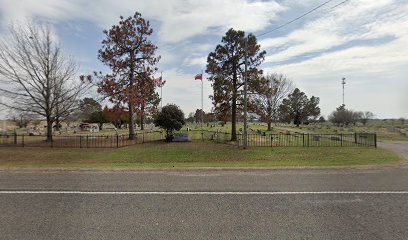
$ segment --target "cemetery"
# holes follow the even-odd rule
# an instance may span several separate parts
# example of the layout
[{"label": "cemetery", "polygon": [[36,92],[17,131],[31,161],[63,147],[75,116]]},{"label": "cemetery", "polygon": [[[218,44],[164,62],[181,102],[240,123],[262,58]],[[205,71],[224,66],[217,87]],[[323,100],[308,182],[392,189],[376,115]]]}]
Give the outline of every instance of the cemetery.
[{"label": "cemetery", "polygon": [[[163,130],[153,125],[146,125],[146,130],[140,130],[136,131],[136,139],[130,140],[126,134],[127,129],[117,129],[109,124],[105,124],[101,132],[96,124],[78,123],[71,126],[62,126],[60,131],[53,131],[53,142],[47,142],[43,132],[39,129],[31,126],[26,129],[16,129],[5,131],[0,135],[0,146],[33,147],[72,148],[117,148],[150,142],[165,141],[165,135]],[[313,127],[307,126],[300,128],[295,128],[290,125],[278,124],[273,127],[272,131],[266,131],[266,126],[261,123],[249,123],[248,144],[249,147],[353,147],[360,146],[376,147],[377,141],[377,134],[362,131],[358,133],[354,132],[350,132],[332,127],[324,131],[320,131],[323,127]],[[231,134],[228,130],[231,124],[222,124],[212,123],[207,125],[197,124],[188,124],[175,133],[172,142],[205,142],[222,143],[232,145],[239,147],[243,147],[243,136],[242,127],[239,127],[238,134],[238,142],[230,142]]]},{"label": "cemetery", "polygon": [[[244,156],[246,151],[273,152],[285,148],[303,152],[306,157],[311,149],[336,152],[339,148],[348,151],[383,151],[376,148],[378,141],[399,140],[408,140],[407,126],[403,119],[390,121],[375,119],[371,111],[354,111],[344,104],[344,90],[345,78],[342,78],[343,94],[343,103],[324,119],[320,106],[320,98],[304,92],[296,86],[292,80],[282,73],[264,71],[265,53],[255,36],[232,28],[226,32],[220,43],[214,44],[215,50],[206,49],[207,63],[201,73],[191,76],[191,80],[201,82],[201,107],[186,115],[178,105],[170,102],[163,106],[163,88],[167,82],[158,68],[161,57],[157,53],[158,47],[150,39],[153,29],[140,13],[136,13],[120,20],[108,30],[102,31],[101,42],[98,48],[98,61],[104,69],[86,73],[78,72],[75,61],[66,61],[70,57],[63,55],[57,42],[45,40],[51,39],[52,31],[43,23],[27,23],[27,27],[11,26],[9,39],[4,40],[0,51],[5,57],[0,57],[0,75],[10,84],[0,86],[0,90],[5,93],[2,105],[8,112],[0,123],[0,148],[26,152],[69,148],[85,152],[94,148],[115,151],[144,148],[151,146],[167,146],[174,150],[186,146],[210,151],[214,148],[231,149]],[[212,100],[208,113],[204,111],[204,81],[209,81],[213,91],[206,101]],[[53,67],[38,68],[35,64],[50,63],[47,52],[53,53]],[[240,54],[233,58],[221,49],[232,49]],[[22,64],[29,67],[26,72],[18,68]],[[30,45],[18,39],[25,39],[30,36]],[[249,57],[257,61],[241,62]],[[38,59],[38,63],[33,64],[30,59]],[[44,46],[40,52],[36,46]],[[128,37],[137,41],[126,41]],[[247,48],[255,50],[248,53]],[[54,74],[53,80],[48,77]]]}]

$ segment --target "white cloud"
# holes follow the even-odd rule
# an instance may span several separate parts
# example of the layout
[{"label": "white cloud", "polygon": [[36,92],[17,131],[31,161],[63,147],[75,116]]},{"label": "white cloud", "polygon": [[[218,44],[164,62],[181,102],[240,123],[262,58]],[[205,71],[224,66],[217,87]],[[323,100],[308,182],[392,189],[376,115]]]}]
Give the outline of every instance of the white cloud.
[{"label": "white cloud", "polygon": [[[275,63],[292,59],[302,55],[319,52],[333,48],[355,40],[368,40],[397,34],[397,31],[383,30],[376,29],[385,18],[388,22],[401,17],[402,13],[400,9],[392,5],[393,0],[384,0],[376,1],[358,0],[337,9],[335,11],[324,14],[318,18],[305,24],[302,28],[296,30],[283,37],[265,39],[260,42],[263,48],[272,48],[273,53],[267,56],[265,62]],[[387,11],[384,11],[385,7]]]},{"label": "white cloud", "polygon": [[[303,90],[310,94],[320,96],[323,113],[327,115],[341,103],[341,88],[340,81],[341,77],[347,77],[348,81],[346,88],[346,105],[357,110],[369,110],[376,113],[380,117],[395,117],[408,116],[408,108],[405,100],[408,89],[404,88],[408,71],[408,50],[405,46],[408,42],[408,16],[406,12],[408,4],[401,4],[397,1],[387,0],[375,1],[359,0],[343,6],[332,13],[322,15],[284,36],[266,39],[261,41],[262,46],[270,49],[265,65],[275,67],[268,67],[267,71],[277,71],[288,75]],[[360,40],[358,45],[352,43]]]},{"label": "white cloud", "polygon": [[[194,79],[194,74],[185,73],[176,68],[170,69],[163,72],[163,79],[167,81],[163,89],[163,105],[170,103],[174,103],[182,106],[184,113],[187,114],[196,110],[197,109],[201,108],[201,82]],[[212,90],[211,85],[208,81],[204,79],[203,85],[204,95],[203,93],[204,105],[204,111],[210,111],[212,107],[211,100],[207,97],[212,94]]]},{"label": "white cloud", "polygon": [[207,57],[203,57],[191,58],[187,57],[184,61],[184,65],[189,66],[205,66],[207,62]]},{"label": "white cloud", "polygon": [[[280,31],[264,37],[269,37],[260,41],[262,48],[267,50],[266,71],[277,71],[286,74],[307,94],[320,96],[322,109],[326,115],[341,103],[341,77],[347,77],[346,94],[346,105],[357,110],[369,110],[381,117],[408,117],[408,86],[406,81],[408,61],[408,27],[408,3],[404,0],[357,0],[349,1],[333,10],[329,8],[342,0],[336,0],[318,11]],[[269,1],[259,0],[210,0],[206,1],[192,0],[153,0],[145,1],[125,0],[118,2],[107,0],[42,0],[40,5],[37,0],[0,0],[0,20],[3,24],[14,19],[23,20],[27,17],[46,19],[52,23],[69,23],[74,30],[76,24],[86,21],[93,23],[100,28],[105,29],[118,22],[119,15],[128,16],[139,10],[146,19],[151,20],[159,43],[158,54],[162,56],[159,66],[167,83],[163,89],[164,103],[175,103],[181,105],[186,114],[200,107],[201,84],[193,79],[195,68],[200,69],[205,66],[208,53],[214,49],[227,29],[231,27],[251,32],[262,32],[276,25],[272,21],[278,20],[282,23],[322,3],[317,0],[294,1],[284,0]],[[210,110],[212,104],[208,98],[212,91],[210,83],[204,81],[205,110]],[[93,55],[88,58],[95,63],[97,59]],[[286,34],[280,34],[288,29],[295,29]]]},{"label": "white cloud", "polygon": [[142,1],[126,0],[119,3],[114,1],[106,0],[91,1],[71,0],[42,0],[40,5],[36,0],[22,0],[18,1],[0,0],[0,4],[3,17],[3,21],[7,19],[20,19],[24,17],[40,17],[54,21],[60,21],[80,19],[84,19],[92,21],[102,28],[106,28],[118,21],[119,15],[127,16],[133,14],[135,10],[140,12],[148,19],[160,22],[160,26],[158,30],[158,36],[162,42],[176,43],[190,38],[199,35],[207,34],[213,30],[218,34],[223,33],[229,28],[232,27],[249,31],[256,31],[261,30],[268,26],[271,20],[276,19],[276,14],[286,9],[274,1],[224,0],[225,1],[211,0],[204,1],[194,0],[183,1],[175,0],[169,0],[165,1],[159,0]]},{"label": "white cloud", "polygon": [[387,117],[391,116],[395,117],[408,116],[408,109],[406,99],[408,89],[405,84],[408,73],[408,50],[404,47],[408,41],[408,36],[380,46],[376,46],[354,47],[313,58],[302,62],[289,64],[268,68],[267,71],[281,72],[287,74],[289,78],[293,79],[298,86],[307,92],[321,97],[322,108],[325,115],[329,114],[337,106],[341,104],[341,97],[340,78],[347,77],[348,84],[346,86],[348,94],[346,104],[350,107],[359,110],[369,110],[376,113],[380,117]]},{"label": "white cloud", "polygon": [[257,1],[235,0],[217,1],[219,0],[210,0],[208,1],[188,1],[182,2],[182,6],[174,7],[169,16],[165,16],[161,18],[162,26],[159,31],[159,35],[161,39],[165,39],[170,42],[176,42],[197,35],[201,35],[213,28],[219,28],[218,33],[223,33],[229,28],[243,29],[250,32],[262,30],[269,25],[270,21],[276,17],[276,13],[283,11],[283,7],[273,1],[265,2]]}]

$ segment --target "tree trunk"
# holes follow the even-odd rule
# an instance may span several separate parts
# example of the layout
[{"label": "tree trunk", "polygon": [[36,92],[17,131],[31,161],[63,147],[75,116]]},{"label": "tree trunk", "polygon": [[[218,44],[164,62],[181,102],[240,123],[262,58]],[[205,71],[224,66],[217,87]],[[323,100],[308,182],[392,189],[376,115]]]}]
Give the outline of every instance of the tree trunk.
[{"label": "tree trunk", "polygon": [[272,131],[271,122],[268,122],[268,131]]},{"label": "tree trunk", "polygon": [[52,126],[53,122],[50,117],[47,117],[47,134],[46,132],[47,136],[46,141],[48,142],[52,142]]},{"label": "tree trunk", "polygon": [[56,122],[55,120],[56,124],[55,129],[56,131],[60,131],[60,118],[58,117],[55,118]]},{"label": "tree trunk", "polygon": [[129,110],[129,138],[130,140],[134,140],[135,138],[134,121],[133,105],[130,100],[128,104]]},{"label": "tree trunk", "polygon": [[[134,95],[133,89],[134,73],[133,75],[134,68],[133,63],[132,61],[130,68],[130,74],[129,78],[130,82],[129,83],[130,95],[128,98],[129,116],[129,139],[131,140],[135,140],[134,119],[134,107],[132,102],[132,98]],[[131,53],[131,58],[134,58],[133,53]]]},{"label": "tree trunk", "polygon": [[144,110],[145,112],[144,107],[143,105],[141,108],[141,113],[140,120],[141,130],[144,130]]},{"label": "tree trunk", "polygon": [[236,126],[236,117],[237,105],[236,101],[237,99],[236,80],[234,80],[233,84],[233,88],[232,105],[232,109],[231,120],[232,125],[231,132],[231,141],[237,141]]}]

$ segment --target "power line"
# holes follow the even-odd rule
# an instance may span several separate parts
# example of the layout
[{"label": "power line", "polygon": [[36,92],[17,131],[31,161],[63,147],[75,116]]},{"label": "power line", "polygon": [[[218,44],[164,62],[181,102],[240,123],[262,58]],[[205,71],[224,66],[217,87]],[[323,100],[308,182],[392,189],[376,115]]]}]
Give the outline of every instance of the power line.
[{"label": "power line", "polygon": [[[308,15],[322,7],[335,0],[329,0],[319,5],[305,13],[283,24],[269,31],[263,33],[256,36],[257,37],[263,36],[277,30],[282,28],[304,17]],[[333,9],[345,3],[350,0],[344,0],[344,1],[332,7],[331,9]]]},{"label": "power line", "polygon": [[331,9],[333,9],[347,2],[348,1],[350,0],[345,0],[336,5],[330,8]]}]

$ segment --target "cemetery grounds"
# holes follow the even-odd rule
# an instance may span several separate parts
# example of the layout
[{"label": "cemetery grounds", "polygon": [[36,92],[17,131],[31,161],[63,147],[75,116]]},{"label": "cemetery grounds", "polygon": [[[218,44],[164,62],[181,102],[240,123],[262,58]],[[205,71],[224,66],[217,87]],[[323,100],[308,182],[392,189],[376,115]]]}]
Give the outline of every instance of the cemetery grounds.
[{"label": "cemetery grounds", "polygon": [[[167,143],[160,139],[118,148],[64,148],[32,147],[0,147],[0,169],[100,169],[104,170],[141,169],[196,168],[277,168],[310,167],[314,168],[329,167],[353,167],[386,166],[398,164],[403,160],[394,153],[379,148],[369,147],[286,147],[252,147],[245,149],[240,146],[225,141],[218,143],[209,140],[207,135],[204,140],[202,132],[216,132],[229,134],[231,126],[229,122],[225,125],[215,123],[211,124],[188,124],[179,132],[187,132],[194,141],[186,142],[177,142]],[[299,131],[310,132],[324,131],[324,126],[309,125],[298,128],[283,124],[274,125],[272,131],[266,131],[266,125],[259,123],[248,123],[249,134],[257,135],[270,134],[286,135],[288,131],[300,133]],[[72,131],[63,134],[70,136],[113,136],[117,134],[127,134],[127,129],[114,130],[109,128],[96,133],[82,132],[73,133]],[[159,131],[152,125],[146,125],[146,132]],[[238,123],[237,129],[240,136],[243,124]],[[335,130],[334,126],[328,129]],[[20,129],[21,133],[26,130]]]}]

